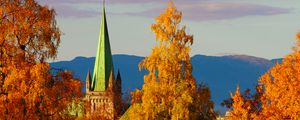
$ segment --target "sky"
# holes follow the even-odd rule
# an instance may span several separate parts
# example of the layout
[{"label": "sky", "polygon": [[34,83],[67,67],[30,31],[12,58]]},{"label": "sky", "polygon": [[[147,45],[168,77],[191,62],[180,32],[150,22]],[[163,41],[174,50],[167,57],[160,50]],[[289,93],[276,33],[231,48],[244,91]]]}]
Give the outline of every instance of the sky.
[{"label": "sky", "polygon": [[[194,42],[191,53],[192,56],[198,54],[213,56],[217,56],[237,54],[242,54],[271,59],[283,57],[292,51],[291,48],[295,42],[295,34],[300,31],[300,0],[174,0],[177,9],[183,12],[182,25],[186,25],[188,33],[194,35]],[[109,30],[111,48],[113,54],[125,54],[141,56],[146,56],[150,54],[153,46],[156,44],[155,37],[150,28],[151,24],[155,23],[155,17],[159,15],[162,11],[166,7],[168,0],[106,0],[105,5]],[[61,43],[56,61],[67,60],[71,60],[78,56],[92,57],[96,54],[102,11],[102,0],[38,0],[42,5],[46,5],[56,10],[57,15],[56,19],[63,34],[61,37]]]}]

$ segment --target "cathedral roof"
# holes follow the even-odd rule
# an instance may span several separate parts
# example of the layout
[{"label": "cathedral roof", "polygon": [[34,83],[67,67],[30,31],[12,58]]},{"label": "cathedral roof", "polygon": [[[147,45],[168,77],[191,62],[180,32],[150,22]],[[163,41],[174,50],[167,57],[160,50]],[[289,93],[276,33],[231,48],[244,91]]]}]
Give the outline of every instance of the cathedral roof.
[{"label": "cathedral roof", "polygon": [[112,71],[112,75],[114,75],[113,64],[112,55],[110,45],[108,30],[105,11],[104,2],[103,3],[103,9],[102,20],[100,30],[98,45],[95,62],[94,67],[93,75],[92,79],[91,88],[92,91],[105,91],[108,86],[108,84],[111,73]]}]

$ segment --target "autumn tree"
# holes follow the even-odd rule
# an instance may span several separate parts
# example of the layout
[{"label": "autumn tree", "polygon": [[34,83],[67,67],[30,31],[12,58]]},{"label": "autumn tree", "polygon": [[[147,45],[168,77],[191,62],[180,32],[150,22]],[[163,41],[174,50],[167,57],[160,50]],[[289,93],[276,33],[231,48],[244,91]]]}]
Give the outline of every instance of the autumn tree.
[{"label": "autumn tree", "polygon": [[74,78],[71,72],[65,71],[61,71],[53,75],[50,66],[46,61],[48,59],[53,59],[56,57],[57,51],[60,41],[60,31],[56,24],[55,15],[55,11],[45,6],[39,5],[35,0],[2,0],[0,3],[0,119],[28,119],[63,118],[63,114],[68,114],[65,109],[69,102],[78,100],[81,94],[80,89],[81,84],[79,80]]},{"label": "autumn tree", "polygon": [[244,99],[241,94],[239,88],[240,87],[238,87],[235,93],[235,95],[232,95],[231,93],[232,100],[233,98],[233,103],[232,105],[234,109],[235,110],[230,111],[230,118],[228,119],[236,120],[241,119],[239,120],[245,119],[245,120],[249,119],[248,114],[248,107],[245,107],[245,103]]},{"label": "autumn tree", "polygon": [[130,108],[130,119],[191,119],[197,110],[193,109],[196,102],[195,97],[197,92],[197,88],[195,80],[192,74],[192,67],[189,54],[191,50],[191,46],[193,43],[193,36],[186,33],[186,27],[180,25],[182,14],[181,12],[177,10],[173,2],[168,2],[168,8],[156,18],[156,23],[151,26],[152,31],[155,33],[157,44],[152,48],[152,53],[139,64],[139,69],[145,68],[149,73],[144,76],[144,84],[141,90],[137,90],[131,94],[133,103]]},{"label": "autumn tree", "polygon": [[300,118],[300,33],[296,34],[297,40],[296,45],[292,48],[293,52],[285,57],[280,65],[279,62],[260,78],[259,83],[263,85],[265,91],[264,92],[262,102],[262,111],[260,116],[269,119],[293,119],[295,120]]},{"label": "autumn tree", "polygon": [[211,99],[211,92],[208,86],[204,84],[201,84],[197,86],[197,91],[195,96],[193,96],[193,104],[191,108],[193,108],[190,110],[194,111],[191,113],[195,113],[191,116],[191,119],[196,120],[210,120],[215,119],[217,114],[216,113],[214,110],[214,104],[212,100]]},{"label": "autumn tree", "polygon": [[[282,63],[278,63],[264,74],[259,80],[258,91],[255,93],[256,97],[252,103],[251,100],[246,100],[241,96],[237,92],[233,99],[233,106],[232,104],[233,109],[231,112],[232,115],[237,118],[244,118],[245,115],[249,115],[249,112],[251,117],[246,117],[249,119],[258,119],[256,120],[265,119],[272,119],[276,120],[283,119],[289,119],[296,120],[300,118],[300,33],[296,34],[297,40],[296,45],[292,48],[294,52],[290,54],[283,58]],[[234,114],[239,113],[241,114]]]},{"label": "autumn tree", "polygon": [[227,116],[229,120],[245,120],[254,119],[254,118],[257,114],[260,111],[256,111],[261,108],[260,107],[257,109],[253,109],[257,107],[254,107],[259,105],[254,103],[258,100],[260,103],[260,99],[252,99],[256,97],[252,96],[249,89],[246,90],[244,94],[241,94],[239,87],[238,86],[234,95],[232,93],[231,96],[232,101],[229,106],[231,107],[229,108],[233,108],[233,109],[229,111],[230,115],[231,116]]},{"label": "autumn tree", "polygon": [[231,98],[225,100],[220,104],[223,106],[225,106],[230,109],[229,113],[230,113],[229,119],[254,119],[260,113],[262,105],[261,98],[262,100],[263,90],[263,89],[261,85],[257,85],[256,87],[256,91],[253,93],[252,94],[250,89],[246,89],[242,94],[238,86],[235,94],[230,93],[231,97]]}]

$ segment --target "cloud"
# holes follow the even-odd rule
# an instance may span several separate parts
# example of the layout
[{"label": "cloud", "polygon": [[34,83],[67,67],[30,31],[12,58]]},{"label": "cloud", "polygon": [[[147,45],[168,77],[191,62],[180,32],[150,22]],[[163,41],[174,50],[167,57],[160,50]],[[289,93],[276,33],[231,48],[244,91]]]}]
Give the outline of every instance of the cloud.
[{"label": "cloud", "polygon": [[36,0],[43,4],[74,4],[89,3],[101,3],[102,0]]},{"label": "cloud", "polygon": [[[177,5],[178,9],[183,11],[184,19],[196,21],[218,20],[231,19],[243,17],[248,16],[267,16],[288,13],[292,10],[290,9],[261,5],[257,4],[241,3],[219,2],[215,1],[201,0],[175,0],[175,4]],[[82,4],[97,4],[101,5],[102,0],[39,0],[40,3],[49,5],[55,8],[59,16],[64,17],[79,17],[77,18],[86,17],[93,17],[99,15],[99,11],[83,9],[78,7]],[[157,8],[147,9],[143,11],[120,13],[113,13],[111,14],[120,15],[140,16],[149,17],[154,17],[158,15],[164,8],[155,7]],[[163,0],[109,0],[107,4],[120,4],[126,6],[126,4],[136,4],[155,3],[157,4],[161,2],[167,2]]]},{"label": "cloud", "polygon": [[100,12],[90,9],[89,9],[82,7],[78,7],[81,3],[85,3],[90,4],[98,2],[99,4],[100,0],[37,0],[40,4],[50,6],[48,7],[53,8],[55,9],[58,16],[61,17],[70,18],[68,17],[83,18],[90,17],[94,17],[100,14]]},{"label": "cloud", "polygon": [[290,9],[286,9],[282,8],[268,6],[262,5],[252,4],[248,4],[228,3],[203,3],[201,4],[194,4],[186,5],[182,8],[186,15],[187,19],[199,21],[208,20],[214,20],[231,19],[248,16],[266,16],[273,15],[282,14],[290,12]]},{"label": "cloud", "polygon": [[61,17],[70,17],[81,18],[92,17],[96,16],[100,14],[99,12],[93,10],[81,9],[71,6],[65,5],[58,5],[53,7],[55,8],[55,9],[58,16]]},{"label": "cloud", "polygon": [[[198,3],[195,2],[191,3],[181,3],[177,5],[179,10],[183,11],[184,18],[187,19],[195,21],[217,20],[231,19],[243,17],[248,16],[267,16],[281,14],[288,13],[292,10],[290,9],[289,9],[274,7],[262,5],[252,4],[227,3],[216,3],[204,2]],[[158,15],[158,13],[164,9],[161,8],[155,8],[153,9],[141,12],[131,13],[125,13],[123,14],[138,16],[143,16],[154,17]]]},{"label": "cloud", "polygon": [[[97,4],[102,5],[103,0],[37,0],[40,4],[49,6],[50,7],[55,9],[58,16],[61,17],[67,17],[65,18],[72,17],[82,18],[87,17],[94,17],[99,15],[100,13],[99,11],[83,9],[79,7],[81,4]],[[164,2],[161,0],[106,0],[107,3],[105,4],[136,4],[156,2]],[[118,13],[113,13],[111,14],[120,15],[119,13]]]},{"label": "cloud", "polygon": [[[96,3],[98,4],[103,2],[103,0],[37,0],[41,2],[41,3],[56,4],[74,4],[91,3]],[[129,4],[146,3],[150,3],[163,2],[167,2],[164,0],[106,0],[107,3],[114,4]]]}]

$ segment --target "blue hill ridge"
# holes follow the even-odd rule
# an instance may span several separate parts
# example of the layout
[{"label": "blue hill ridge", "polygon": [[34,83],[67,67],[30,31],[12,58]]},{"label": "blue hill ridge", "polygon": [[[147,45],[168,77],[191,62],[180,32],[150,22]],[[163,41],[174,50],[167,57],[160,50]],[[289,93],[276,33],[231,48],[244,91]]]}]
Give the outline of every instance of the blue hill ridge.
[{"label": "blue hill ridge", "polygon": [[[235,91],[237,84],[243,90],[247,88],[253,89],[256,84],[259,77],[277,62],[281,62],[281,59],[267,60],[267,59],[244,55],[215,56],[196,55],[192,57],[191,62],[193,66],[193,74],[198,84],[203,83],[209,86],[211,90],[212,94],[212,99],[215,103],[215,109],[224,112],[225,108],[221,107],[220,103],[225,99],[230,97],[229,94]],[[143,60],[144,57],[122,54],[113,55],[113,60],[115,73],[120,70],[122,78],[122,88],[123,92],[131,92],[137,88],[141,88],[143,81],[143,76],[147,73],[145,70],[139,71],[138,66],[139,62]],[[95,57],[82,57],[80,56],[70,61],[62,61],[50,63],[51,67],[56,68],[69,70],[73,72],[75,77],[80,79],[81,81],[85,82],[85,78],[89,69],[93,72]]]}]

